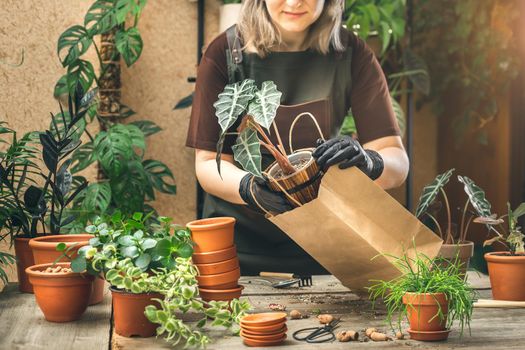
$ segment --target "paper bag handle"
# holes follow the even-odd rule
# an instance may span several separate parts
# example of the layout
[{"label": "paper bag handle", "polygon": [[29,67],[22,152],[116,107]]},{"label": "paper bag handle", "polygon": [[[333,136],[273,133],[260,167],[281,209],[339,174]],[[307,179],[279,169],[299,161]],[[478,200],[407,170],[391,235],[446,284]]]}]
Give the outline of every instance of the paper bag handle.
[{"label": "paper bag handle", "polygon": [[296,117],[293,121],[290,127],[289,134],[289,140],[290,154],[294,153],[293,143],[292,138],[293,140],[293,132],[295,125],[300,118],[306,115],[310,117],[317,129],[321,139],[324,141],[325,139],[323,135],[322,131],[315,117],[309,112],[303,112],[296,116]]}]

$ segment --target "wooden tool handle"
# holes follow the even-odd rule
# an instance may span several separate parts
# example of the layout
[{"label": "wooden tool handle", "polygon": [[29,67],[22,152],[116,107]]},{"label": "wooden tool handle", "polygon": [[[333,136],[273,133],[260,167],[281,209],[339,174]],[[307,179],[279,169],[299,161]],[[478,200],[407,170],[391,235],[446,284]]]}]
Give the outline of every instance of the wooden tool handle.
[{"label": "wooden tool handle", "polygon": [[483,299],[479,299],[478,301],[474,303],[474,307],[479,308],[525,308],[525,302],[521,301],[507,301],[497,300]]},{"label": "wooden tool handle", "polygon": [[294,278],[294,277],[293,273],[288,273],[270,272],[261,272],[260,271],[259,276],[263,277],[267,277],[286,278],[290,278],[288,279]]}]

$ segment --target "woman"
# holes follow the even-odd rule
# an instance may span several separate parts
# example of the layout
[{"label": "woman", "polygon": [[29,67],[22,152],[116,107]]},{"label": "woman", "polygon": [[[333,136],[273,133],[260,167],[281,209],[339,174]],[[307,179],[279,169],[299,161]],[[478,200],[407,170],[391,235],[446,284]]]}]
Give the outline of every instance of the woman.
[{"label": "woman", "polygon": [[[385,189],[400,186],[405,180],[409,166],[396,123],[385,78],[374,55],[364,42],[341,26],[343,0],[244,0],[238,26],[220,35],[209,45],[200,63],[187,141],[187,146],[195,148],[196,175],[205,192],[203,217],[230,216],[237,218],[235,237],[242,273],[246,275],[255,275],[262,271],[277,271],[316,274],[327,273],[322,267],[284,233],[266,219],[260,206],[271,212],[280,213],[291,209],[286,200],[281,194],[270,190],[264,180],[251,181],[252,176],[234,164],[231,148],[235,138],[227,139],[224,146],[221,167],[221,177],[216,168],[216,145],[220,131],[213,105],[225,85],[246,78],[254,79],[258,86],[264,81],[271,79],[282,93],[281,103],[275,120],[283,136],[287,135],[292,121],[301,112],[311,112],[316,118],[327,141],[317,146],[314,156],[321,167],[326,168],[336,164],[341,168],[356,166]],[[294,130],[293,147],[297,149],[316,146],[319,135],[312,123],[305,119],[298,123]],[[337,136],[350,106],[356,122],[358,141],[346,136]],[[271,163],[272,158],[263,153],[263,169]],[[285,149],[289,147],[287,137],[283,137]]]}]

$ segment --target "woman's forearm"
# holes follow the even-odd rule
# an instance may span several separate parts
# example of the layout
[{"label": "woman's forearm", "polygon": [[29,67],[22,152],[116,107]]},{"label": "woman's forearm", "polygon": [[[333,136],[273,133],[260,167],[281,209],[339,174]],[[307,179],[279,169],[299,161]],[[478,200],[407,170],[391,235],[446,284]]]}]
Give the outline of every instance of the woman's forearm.
[{"label": "woman's forearm", "polygon": [[409,169],[409,161],[406,153],[403,149],[396,147],[386,147],[377,151],[383,159],[384,165],[384,170],[380,177],[375,182],[384,189],[389,189],[401,186],[406,179]]},{"label": "woman's forearm", "polygon": [[247,173],[233,164],[233,157],[228,155],[221,156],[221,175],[219,175],[215,158],[215,152],[200,150],[196,150],[196,175],[200,184],[206,192],[232,203],[239,204],[246,204],[239,195],[239,185],[241,180]]}]

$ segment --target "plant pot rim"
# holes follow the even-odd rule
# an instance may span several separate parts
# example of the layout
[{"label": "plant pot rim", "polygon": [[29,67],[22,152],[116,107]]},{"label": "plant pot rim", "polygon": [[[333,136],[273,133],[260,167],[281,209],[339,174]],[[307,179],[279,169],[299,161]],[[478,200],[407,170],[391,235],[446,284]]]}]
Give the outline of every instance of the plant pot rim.
[{"label": "plant pot rim", "polygon": [[510,264],[518,262],[521,263],[525,263],[525,254],[511,255],[510,256],[510,252],[506,251],[498,251],[496,252],[492,252],[486,253],[485,252],[484,257],[487,262],[508,263]]},{"label": "plant pot rim", "polygon": [[204,291],[202,292],[213,294],[232,293],[244,290],[244,286],[243,285],[239,285],[237,288],[220,290],[213,289],[201,288],[199,286],[199,291]]},{"label": "plant pot rim", "polygon": [[[313,147],[312,149],[302,150],[296,151],[296,152],[292,154],[287,156],[289,158],[292,156],[296,155],[305,154],[309,154],[310,158],[308,162],[303,165],[300,169],[296,169],[294,173],[281,177],[278,179],[274,179],[272,174],[272,177],[270,177],[270,181],[283,181],[288,179],[294,176],[299,172],[303,170],[308,167],[311,163],[315,161],[314,157],[312,155],[313,151]],[[276,162],[272,163],[267,169],[267,173],[271,175],[272,171],[277,167],[280,165]]]},{"label": "plant pot rim", "polygon": [[79,272],[70,272],[62,273],[64,272],[55,273],[43,272],[40,270],[44,270],[48,267],[55,266],[68,267],[72,266],[70,262],[64,262],[60,263],[55,264],[51,263],[47,263],[34,265],[27,267],[25,271],[27,275],[35,277],[54,278],[65,278],[81,276],[83,277],[87,275],[87,272],[77,273]]},{"label": "plant pot rim", "polygon": [[[43,250],[51,250],[55,251],[57,243],[64,243],[68,248],[74,245],[84,244],[85,245],[89,244],[89,239],[96,237],[91,234],[75,234],[73,235],[55,235],[41,236],[33,238],[29,240],[29,245],[33,248],[37,248]],[[71,241],[65,241],[63,237],[68,237],[74,239]]]},{"label": "plant pot rim", "polygon": [[474,245],[474,243],[475,242],[466,240],[467,241],[463,241],[451,244],[443,243],[442,246],[467,246]]},{"label": "plant pot rim", "polygon": [[226,272],[216,274],[198,275],[195,277],[199,278],[208,279],[212,279],[228,275],[234,275],[238,273],[240,274],[240,267],[238,267],[234,269]]},{"label": "plant pot rim", "polygon": [[[227,264],[234,261],[235,260],[239,258],[236,255],[235,257],[221,261],[213,263],[194,263],[195,266],[200,267],[204,267],[204,268],[208,267],[217,266],[223,264]],[[227,270],[226,272],[228,272]]]},{"label": "plant pot rim", "polygon": [[190,221],[185,225],[193,232],[204,231],[230,225],[235,224],[236,220],[234,217],[213,217],[209,218],[201,219]]},{"label": "plant pot rim", "polygon": [[[227,251],[236,249],[236,247],[237,246],[233,245],[230,247],[219,250],[206,252],[197,253],[195,252],[191,255],[193,256],[197,255],[198,256],[210,256],[215,254],[219,254],[223,253]],[[214,263],[209,263],[212,264]]]},{"label": "plant pot rim", "polygon": [[158,292],[154,292],[134,293],[126,290],[118,289],[115,287],[110,285],[108,288],[112,293],[116,293],[121,295],[132,296],[140,296],[138,297],[147,296],[162,296],[162,294]]},{"label": "plant pot rim", "polygon": [[448,305],[447,297],[446,294],[441,292],[437,293],[425,293],[409,292],[405,292],[402,299],[404,304],[409,305],[407,304],[416,305],[428,305],[430,304],[435,305],[436,303],[445,305],[444,304]]}]

